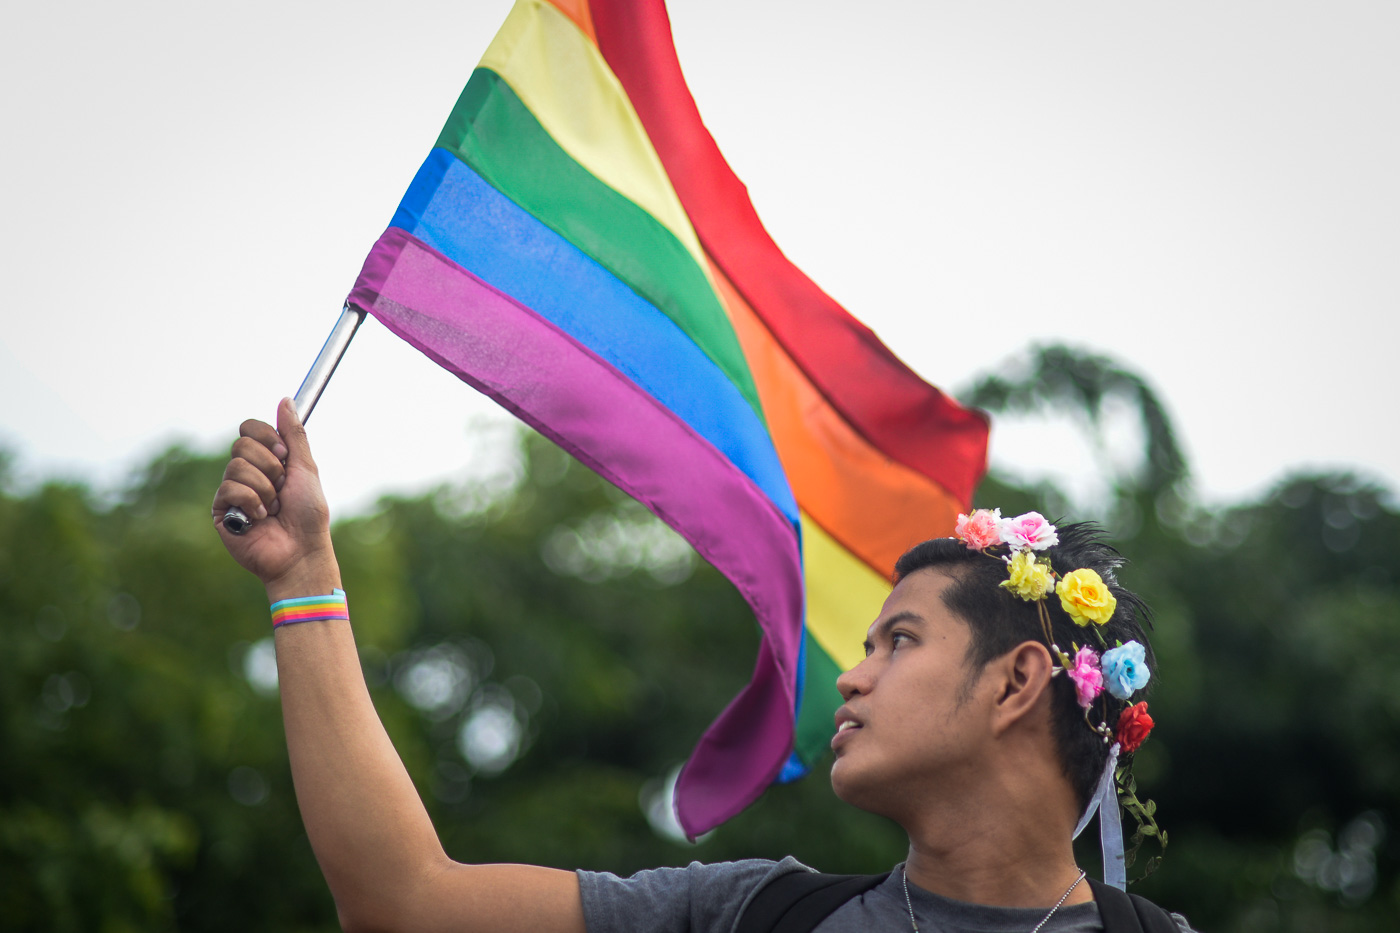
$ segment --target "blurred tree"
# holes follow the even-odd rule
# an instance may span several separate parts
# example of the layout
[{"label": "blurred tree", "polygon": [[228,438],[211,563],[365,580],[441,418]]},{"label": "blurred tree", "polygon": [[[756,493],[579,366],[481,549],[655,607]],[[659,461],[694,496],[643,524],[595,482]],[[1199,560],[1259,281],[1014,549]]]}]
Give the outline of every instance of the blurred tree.
[{"label": "blurred tree", "polygon": [[[291,930],[326,918],[329,905],[296,822],[275,701],[252,692],[242,673],[238,634],[258,631],[260,587],[229,563],[195,509],[222,472],[219,463],[174,449],[152,464],[120,504],[101,504],[77,486],[49,484],[24,497],[0,497],[0,745],[0,926],[11,930],[145,930],[192,926],[210,929],[246,928],[250,909],[257,924]],[[268,876],[278,877],[278,897],[268,897]]]},{"label": "blurred tree", "polygon": [[1143,437],[1142,465],[1136,474],[1125,479],[1129,487],[1155,495],[1184,483],[1188,476],[1187,464],[1181,452],[1167,410],[1144,379],[1108,357],[1058,344],[1032,348],[1025,357],[977,380],[967,391],[958,394],[965,404],[997,414],[1044,414],[1053,412],[1084,417],[1097,447],[1104,446],[1099,433],[1106,404],[1115,400],[1125,402],[1140,418]]},{"label": "blurred tree", "polygon": [[[628,872],[656,865],[791,853],[827,871],[881,871],[903,856],[897,828],[837,802],[823,775],[771,790],[755,806],[692,847],[668,824],[667,783],[704,727],[747,679],[758,633],[739,596],[670,531],[540,437],[524,434],[507,443],[497,472],[413,498],[390,499],[334,528],[368,680],[378,707],[453,856],[470,861],[515,860]],[[277,707],[274,659],[261,587],[227,559],[205,516],[223,462],[177,449],[160,456],[111,501],[66,483],[19,491],[0,468],[0,883],[0,928],[22,930],[330,930],[336,917],[296,814]],[[976,397],[1031,410],[1125,394],[1162,423],[1145,431],[1152,468],[1119,480],[1103,513],[1132,544],[1126,581],[1157,606],[1156,642],[1164,673],[1151,699],[1159,729],[1140,755],[1139,775],[1173,838],[1165,866],[1142,891],[1188,914],[1200,929],[1386,930],[1399,914],[1400,724],[1400,557],[1388,547],[1400,525],[1384,490],[1347,475],[1293,477],[1261,501],[1211,510],[1192,502],[1165,410],[1142,381],[1105,360],[1045,351],[1029,369],[1039,377]],[[1065,503],[1052,484],[1023,489],[993,475],[978,498],[1012,511]]]}]

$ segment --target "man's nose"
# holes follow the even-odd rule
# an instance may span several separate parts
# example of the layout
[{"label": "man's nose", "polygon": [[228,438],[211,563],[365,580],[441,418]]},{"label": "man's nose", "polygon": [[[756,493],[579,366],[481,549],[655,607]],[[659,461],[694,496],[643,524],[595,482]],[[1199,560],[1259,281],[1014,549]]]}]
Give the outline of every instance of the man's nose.
[{"label": "man's nose", "polygon": [[855,695],[868,693],[870,681],[870,667],[867,658],[848,670],[840,674],[836,681],[837,688],[844,700],[848,701]]}]

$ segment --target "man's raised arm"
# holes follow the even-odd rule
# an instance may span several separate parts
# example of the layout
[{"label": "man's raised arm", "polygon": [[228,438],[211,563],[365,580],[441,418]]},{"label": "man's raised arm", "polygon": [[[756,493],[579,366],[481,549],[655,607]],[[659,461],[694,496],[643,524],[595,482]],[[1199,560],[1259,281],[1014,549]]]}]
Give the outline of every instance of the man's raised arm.
[{"label": "man's raised arm", "polygon": [[[584,925],[577,878],[570,872],[523,865],[465,865],[448,859],[415,788],[374,709],[362,673],[350,622],[325,621],[278,625],[275,636],[281,701],[296,796],[307,832],[346,930],[537,931],[541,933],[583,933]],[[329,533],[329,515],[307,439],[289,399],[279,404],[276,429],[258,420],[244,423],[212,505],[213,520],[231,556],[263,581],[270,600],[328,595],[342,584]],[[221,527],[222,514],[235,505],[255,520],[245,535],[234,536]]]}]

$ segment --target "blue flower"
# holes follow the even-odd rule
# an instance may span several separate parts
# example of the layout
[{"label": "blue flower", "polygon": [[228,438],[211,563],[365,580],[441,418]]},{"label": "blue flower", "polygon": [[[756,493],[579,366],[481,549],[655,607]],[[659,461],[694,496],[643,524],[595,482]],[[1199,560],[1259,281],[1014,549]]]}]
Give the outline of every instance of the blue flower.
[{"label": "blue flower", "polygon": [[1150,673],[1145,662],[1145,647],[1136,641],[1130,641],[1123,645],[1104,652],[1101,658],[1101,666],[1107,691],[1116,698],[1126,700],[1136,691],[1146,686],[1150,678]]}]

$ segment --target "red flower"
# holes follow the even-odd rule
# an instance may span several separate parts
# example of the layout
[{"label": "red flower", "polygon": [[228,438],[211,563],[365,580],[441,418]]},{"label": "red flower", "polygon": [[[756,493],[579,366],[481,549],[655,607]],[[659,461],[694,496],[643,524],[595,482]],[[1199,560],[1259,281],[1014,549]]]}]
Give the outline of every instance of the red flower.
[{"label": "red flower", "polygon": [[1147,738],[1154,725],[1152,718],[1147,714],[1147,702],[1140,702],[1123,710],[1119,718],[1116,729],[1116,737],[1124,754],[1135,752]]}]

